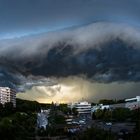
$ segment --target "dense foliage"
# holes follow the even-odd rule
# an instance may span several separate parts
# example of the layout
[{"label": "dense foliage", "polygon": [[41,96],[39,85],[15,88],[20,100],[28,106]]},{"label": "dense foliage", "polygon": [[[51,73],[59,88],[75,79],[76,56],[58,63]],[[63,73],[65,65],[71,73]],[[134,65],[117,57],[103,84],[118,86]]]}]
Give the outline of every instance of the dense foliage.
[{"label": "dense foliage", "polygon": [[17,99],[17,106],[18,107],[14,108],[12,103],[5,103],[4,105],[0,104],[0,139],[5,140],[25,140],[31,138],[35,136],[36,120],[36,113],[39,109],[39,103],[31,101],[29,101]]},{"label": "dense foliage", "polygon": [[93,113],[92,117],[94,118],[92,119],[96,119],[106,121],[116,121],[118,122],[129,121],[127,120],[132,121],[137,121],[140,116],[139,117],[140,113],[139,109],[135,110],[130,110],[127,108],[115,108],[117,109],[109,110],[111,109],[106,109],[102,110],[98,109],[97,111]]},{"label": "dense foliage", "polygon": [[112,104],[125,103],[125,100],[124,99],[120,100],[115,100],[109,99],[111,100],[106,99],[102,99],[100,100],[99,100],[98,104],[111,105]]},{"label": "dense foliage", "polygon": [[95,128],[97,129],[93,128],[89,128],[91,129],[87,129],[85,132],[81,133],[75,137],[76,139],[81,140],[116,140],[116,139],[115,135],[112,134],[106,131],[102,130]]}]

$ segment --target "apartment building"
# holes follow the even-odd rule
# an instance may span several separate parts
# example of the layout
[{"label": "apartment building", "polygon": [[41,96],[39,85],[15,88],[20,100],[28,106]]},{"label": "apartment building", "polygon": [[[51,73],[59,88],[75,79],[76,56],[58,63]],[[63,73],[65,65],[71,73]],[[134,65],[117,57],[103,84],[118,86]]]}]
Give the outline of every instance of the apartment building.
[{"label": "apartment building", "polygon": [[16,91],[8,87],[0,87],[0,103],[4,104],[3,105],[8,102],[12,102],[14,107],[16,107]]}]

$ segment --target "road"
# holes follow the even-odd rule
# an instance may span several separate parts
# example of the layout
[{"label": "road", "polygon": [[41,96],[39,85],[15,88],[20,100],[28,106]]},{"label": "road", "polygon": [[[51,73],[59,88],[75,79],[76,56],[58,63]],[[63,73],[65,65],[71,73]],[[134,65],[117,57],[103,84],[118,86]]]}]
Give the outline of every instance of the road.
[{"label": "road", "polygon": [[42,128],[46,129],[46,125],[48,125],[48,121],[47,117],[45,113],[38,113],[37,116],[37,124],[39,128],[44,127]]}]

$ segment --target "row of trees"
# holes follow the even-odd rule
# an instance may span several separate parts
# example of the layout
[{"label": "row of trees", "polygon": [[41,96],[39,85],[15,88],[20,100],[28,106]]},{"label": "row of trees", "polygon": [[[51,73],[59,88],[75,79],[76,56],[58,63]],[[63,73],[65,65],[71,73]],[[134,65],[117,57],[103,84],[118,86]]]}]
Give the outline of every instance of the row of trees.
[{"label": "row of trees", "polygon": [[119,100],[115,100],[109,99],[111,100],[107,99],[102,99],[97,102],[99,103],[92,103],[92,105],[100,104],[109,105],[114,104],[125,103],[125,100],[123,99]]},{"label": "row of trees", "polygon": [[112,121],[110,120],[119,121],[125,121],[130,120],[135,121],[139,118],[137,117],[140,117],[140,111],[139,109],[135,110],[130,110],[127,108],[117,108],[113,110],[106,109],[102,110],[98,109],[100,110],[98,110],[92,114],[93,119],[97,119],[107,121]]},{"label": "row of trees", "polygon": [[18,99],[16,99],[16,109],[17,111],[26,112],[39,112],[41,108],[41,105],[36,101],[30,101]]},{"label": "row of trees", "polygon": [[51,103],[49,108],[53,111],[56,112],[56,111],[60,111],[65,115],[72,115],[77,116],[78,114],[77,109],[76,108],[72,108],[72,109],[67,106],[67,104],[61,104],[57,105],[52,102],[52,105]]},{"label": "row of trees", "polygon": [[0,103],[0,117],[4,117],[8,116],[17,112],[27,112],[25,113],[32,112],[36,112],[40,111],[40,104],[38,102],[34,101],[30,101],[18,99],[16,101],[16,107],[13,106],[13,103],[9,102],[5,103],[4,105]]}]

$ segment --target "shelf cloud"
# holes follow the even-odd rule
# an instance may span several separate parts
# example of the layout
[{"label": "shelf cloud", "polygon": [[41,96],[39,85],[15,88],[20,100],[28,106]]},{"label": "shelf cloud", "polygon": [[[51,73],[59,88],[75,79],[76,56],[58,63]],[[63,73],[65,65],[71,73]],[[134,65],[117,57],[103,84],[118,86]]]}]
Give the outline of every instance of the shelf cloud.
[{"label": "shelf cloud", "polygon": [[124,24],[111,23],[107,22],[99,22],[76,28],[68,29],[61,31],[45,33],[18,38],[1,40],[0,43],[0,86],[6,85],[15,88],[19,91],[24,91],[33,87],[34,86],[52,86],[58,84],[56,79],[69,77],[74,76],[90,81],[92,83],[101,83],[124,82],[139,82],[140,80],[140,32],[139,28],[134,28]]}]

